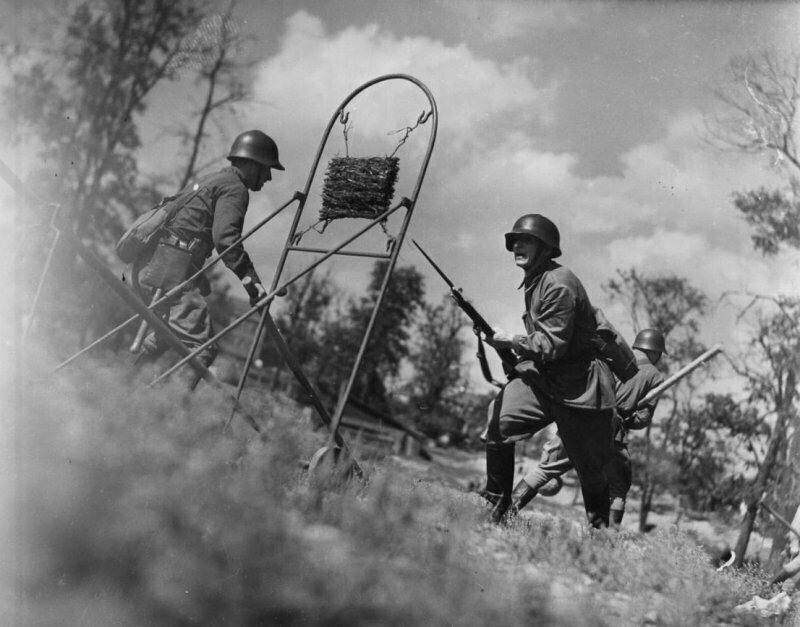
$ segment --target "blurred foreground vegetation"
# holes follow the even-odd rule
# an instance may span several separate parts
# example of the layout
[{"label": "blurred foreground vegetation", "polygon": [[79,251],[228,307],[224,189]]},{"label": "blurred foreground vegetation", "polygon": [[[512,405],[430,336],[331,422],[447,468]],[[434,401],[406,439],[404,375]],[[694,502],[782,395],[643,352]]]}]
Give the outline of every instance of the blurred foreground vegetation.
[{"label": "blurred foreground vegetation", "polygon": [[476,496],[413,472],[414,465],[395,458],[381,458],[356,445],[366,479],[345,478],[326,465],[309,474],[302,465],[324,441],[325,435],[301,418],[302,410],[289,399],[251,396],[245,399],[266,431],[262,437],[237,418],[223,431],[230,410],[224,398],[206,385],[187,395],[176,381],[153,391],[125,387],[117,369],[96,365],[53,378],[27,371],[16,391],[15,554],[10,562],[15,592],[3,598],[2,625],[669,625],[769,624],[732,611],[754,595],[773,596],[759,571],[717,572],[695,541],[675,530],[649,534],[590,532],[579,521],[538,512],[503,529],[482,523],[483,507]]}]

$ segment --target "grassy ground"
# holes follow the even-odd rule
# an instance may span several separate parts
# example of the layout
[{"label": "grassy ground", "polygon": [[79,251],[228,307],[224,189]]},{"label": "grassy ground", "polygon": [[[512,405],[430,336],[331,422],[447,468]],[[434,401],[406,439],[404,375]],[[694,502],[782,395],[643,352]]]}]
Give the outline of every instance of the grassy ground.
[{"label": "grassy ground", "polygon": [[791,624],[791,611],[773,620],[735,612],[733,608],[757,595],[774,596],[761,572],[716,572],[705,553],[685,533],[665,528],[648,535],[588,531],[575,507],[543,502],[505,528],[484,523],[486,511],[477,496],[464,489],[464,479],[479,470],[475,456],[435,450],[433,460],[370,457],[368,449],[357,450],[366,477],[343,476],[325,462],[312,473],[301,466],[324,443],[324,431],[313,431],[298,407],[283,399],[246,398],[266,432],[260,437],[238,418],[224,431],[229,412],[227,402],[206,386],[189,396],[176,382],[156,390],[129,390],[114,369],[98,367],[54,377],[28,371],[18,382],[13,422],[5,419],[6,433],[14,433],[2,472],[8,481],[3,494],[16,513],[4,524],[13,548],[5,561],[0,623],[11,625],[691,625]]}]

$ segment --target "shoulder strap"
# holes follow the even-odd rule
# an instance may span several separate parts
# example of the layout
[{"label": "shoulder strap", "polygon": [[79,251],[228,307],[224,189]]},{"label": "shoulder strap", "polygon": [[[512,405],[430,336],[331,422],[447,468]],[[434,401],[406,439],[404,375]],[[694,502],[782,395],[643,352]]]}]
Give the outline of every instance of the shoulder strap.
[{"label": "shoulder strap", "polygon": [[166,218],[164,224],[167,225],[172,221],[180,210],[185,206],[204,189],[204,187],[196,183],[182,200],[180,193],[173,198],[172,206],[168,208]]}]

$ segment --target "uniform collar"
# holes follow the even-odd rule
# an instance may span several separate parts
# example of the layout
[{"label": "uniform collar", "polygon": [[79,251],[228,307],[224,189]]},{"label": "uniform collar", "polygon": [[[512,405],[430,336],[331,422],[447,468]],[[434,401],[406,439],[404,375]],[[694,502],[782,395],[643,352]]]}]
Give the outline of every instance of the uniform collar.
[{"label": "uniform collar", "polygon": [[234,173],[246,187],[245,179],[243,173],[237,168],[232,165],[223,168],[224,173],[229,171]]},{"label": "uniform collar", "polygon": [[539,280],[545,271],[558,267],[558,264],[551,258],[544,261],[534,268],[532,272],[528,274],[526,274],[523,280],[520,284],[517,289],[524,289],[526,293],[530,291],[539,281]]}]

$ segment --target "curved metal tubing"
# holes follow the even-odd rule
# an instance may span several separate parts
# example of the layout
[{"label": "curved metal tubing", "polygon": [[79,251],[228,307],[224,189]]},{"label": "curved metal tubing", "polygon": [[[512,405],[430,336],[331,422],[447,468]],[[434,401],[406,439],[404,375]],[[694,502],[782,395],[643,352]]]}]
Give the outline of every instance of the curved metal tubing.
[{"label": "curved metal tubing", "polygon": [[[292,244],[312,185],[323,153],[334,124],[343,117],[345,107],[361,93],[372,86],[390,80],[403,80],[411,82],[424,92],[431,106],[431,111],[428,117],[433,116],[428,146],[411,198],[411,205],[403,223],[400,240],[396,242],[392,256],[383,257],[390,259],[389,274],[395,265],[396,253],[399,249],[423,180],[426,172],[435,141],[438,125],[438,110],[432,94],[424,84],[413,76],[398,73],[379,76],[363,84],[349,94],[340,104],[330,119],[324,131],[310,169],[308,177],[302,193],[303,199],[297,209],[282,252],[276,267],[271,289],[274,290],[283,271],[289,253],[293,248]],[[264,330],[265,318],[269,313],[266,309],[262,314],[241,373],[235,396],[239,398],[244,387]],[[372,329],[370,324],[368,332]],[[382,292],[377,305],[382,297]]]},{"label": "curved metal tubing", "polygon": [[[339,399],[330,431],[329,446],[333,446],[338,435],[338,431],[348,399],[352,390],[386,292],[403,243],[404,239],[429,162],[435,142],[438,125],[438,112],[434,98],[428,88],[414,77],[402,74],[395,74],[378,78],[366,84],[354,93],[351,98],[364,89],[381,81],[395,79],[407,80],[418,86],[425,94],[431,106],[431,116],[433,117],[427,150],[423,159],[411,199],[411,205],[402,223],[399,235],[396,239],[386,272],[360,347],[347,384]],[[339,107],[340,114],[344,112],[344,107],[349,99]],[[329,130],[333,123],[333,119],[329,125]]]},{"label": "curved metal tubing", "polygon": [[400,203],[372,221],[360,231],[320,258],[301,272],[285,282],[279,288],[274,288],[252,307],[211,338],[197,347],[190,353],[159,376],[148,385],[148,388],[163,379],[192,359],[219,339],[224,336],[260,309],[268,307],[277,295],[289,286],[313,270],[333,255],[398,210],[409,202],[408,198],[403,198]]},{"label": "curved metal tubing", "polygon": [[[334,124],[344,116],[346,106],[358,95],[367,89],[381,82],[392,80],[405,80],[417,86],[426,96],[432,109],[425,117],[425,112],[418,118],[421,122],[433,118],[426,152],[423,158],[407,211],[392,250],[384,278],[348,381],[338,400],[336,410],[329,428],[330,432],[329,443],[326,449],[335,448],[341,440],[338,431],[348,399],[353,387],[369,341],[404,239],[432,153],[438,129],[438,111],[434,97],[428,88],[420,81],[412,76],[404,74],[388,74],[376,78],[363,84],[352,92],[344,99],[330,119],[317,150],[303,193],[307,197],[315,176],[323,152]],[[304,208],[304,203],[300,203],[296,212],[287,241],[277,266],[273,283],[273,289],[279,278],[284,266]],[[237,388],[237,399],[244,386],[265,322],[265,318],[270,312],[264,310]],[[324,455],[319,455],[311,459],[318,460]]]}]

